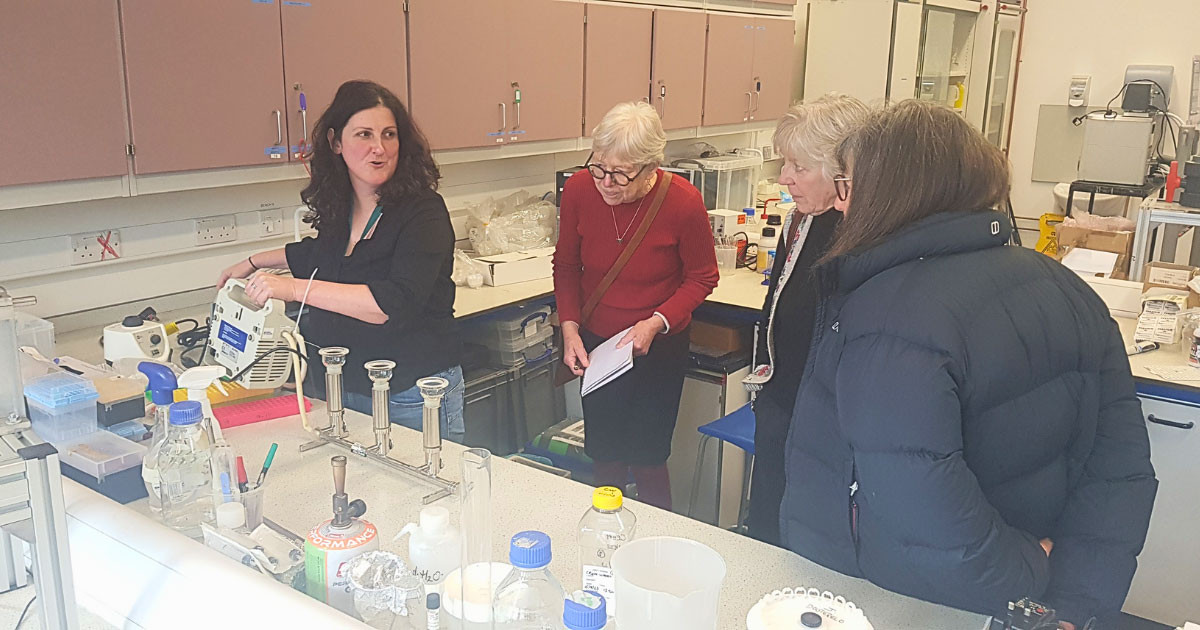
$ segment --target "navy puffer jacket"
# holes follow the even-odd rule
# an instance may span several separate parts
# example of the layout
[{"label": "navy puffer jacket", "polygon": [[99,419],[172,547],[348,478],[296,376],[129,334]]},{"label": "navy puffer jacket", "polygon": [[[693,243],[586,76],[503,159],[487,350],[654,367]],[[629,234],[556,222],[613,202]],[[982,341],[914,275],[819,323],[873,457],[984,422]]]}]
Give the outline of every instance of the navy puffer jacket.
[{"label": "navy puffer jacket", "polygon": [[[921,221],[874,248],[837,258],[817,271],[822,291],[810,354],[787,441],[786,490],[780,515],[785,546],[816,562],[906,595],[984,614],[994,614],[1021,596],[1039,597],[1080,627],[1091,615],[1103,620],[1121,609],[1144,541],[1156,489],[1146,429],[1119,331],[1100,298],[1077,276],[1050,258],[1022,248],[1004,246],[1011,230],[1004,214],[985,212],[939,214]],[[1048,560],[1038,541],[1049,536],[1056,543]]]}]

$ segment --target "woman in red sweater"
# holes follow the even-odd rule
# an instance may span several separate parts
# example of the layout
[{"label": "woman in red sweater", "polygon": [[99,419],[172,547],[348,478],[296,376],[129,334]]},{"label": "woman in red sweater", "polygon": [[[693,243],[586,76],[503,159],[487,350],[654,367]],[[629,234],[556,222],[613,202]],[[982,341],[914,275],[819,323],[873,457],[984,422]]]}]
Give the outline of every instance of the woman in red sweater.
[{"label": "woman in red sweater", "polygon": [[[555,290],[564,339],[564,364],[579,376],[588,365],[588,353],[607,339],[627,329],[618,346],[634,345],[634,368],[583,399],[586,452],[595,464],[595,484],[624,487],[630,468],[637,483],[640,500],[670,510],[671,501],[667,463],[688,359],[690,315],[716,286],[719,278],[706,210],[699,192],[682,178],[666,178],[658,166],[663,162],[666,137],[657,113],[648,103],[634,102],[616,105],[593,130],[593,153],[584,169],[569,178],[563,191],[560,215],[560,234],[553,261]],[[665,197],[642,241],[585,322],[581,311],[640,227],[662,185],[668,186]]]}]

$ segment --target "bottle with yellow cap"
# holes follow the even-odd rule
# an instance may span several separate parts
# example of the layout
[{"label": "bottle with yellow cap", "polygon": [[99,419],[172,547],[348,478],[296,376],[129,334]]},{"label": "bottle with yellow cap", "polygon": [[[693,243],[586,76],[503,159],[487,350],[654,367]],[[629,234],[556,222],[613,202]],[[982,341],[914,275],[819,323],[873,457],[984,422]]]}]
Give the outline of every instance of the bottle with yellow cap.
[{"label": "bottle with yellow cap", "polygon": [[634,538],[636,525],[636,516],[624,506],[622,492],[617,487],[605,486],[594,490],[592,506],[580,521],[578,541],[579,540],[583,589],[593,591],[603,595],[607,603],[606,616],[613,617],[618,603],[615,598],[615,582],[610,564],[612,554],[623,545]]}]

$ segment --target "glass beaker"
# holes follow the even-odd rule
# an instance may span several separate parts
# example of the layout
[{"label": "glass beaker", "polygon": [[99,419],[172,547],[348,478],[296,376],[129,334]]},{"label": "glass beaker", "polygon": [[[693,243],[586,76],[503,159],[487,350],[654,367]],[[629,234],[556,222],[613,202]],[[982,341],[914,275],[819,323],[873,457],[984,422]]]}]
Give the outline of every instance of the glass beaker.
[{"label": "glass beaker", "polygon": [[492,574],[491,487],[491,466],[492,454],[487,449],[473,448],[462,452],[460,496],[460,528],[462,539],[462,555],[458,599],[461,612],[462,628],[480,629],[492,627],[491,600],[495,583]]},{"label": "glass beaker", "polygon": [[4,288],[0,286],[0,422],[25,415],[23,388],[16,334],[16,315],[12,299]]}]

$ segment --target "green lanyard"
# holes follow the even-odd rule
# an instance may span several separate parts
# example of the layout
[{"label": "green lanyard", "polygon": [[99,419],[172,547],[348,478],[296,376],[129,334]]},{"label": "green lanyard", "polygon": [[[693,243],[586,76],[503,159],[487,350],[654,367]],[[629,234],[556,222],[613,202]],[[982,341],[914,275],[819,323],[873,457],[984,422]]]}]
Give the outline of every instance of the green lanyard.
[{"label": "green lanyard", "polygon": [[382,212],[382,205],[377,205],[373,211],[360,237],[360,240],[365,240],[381,216]]}]

